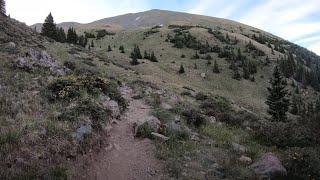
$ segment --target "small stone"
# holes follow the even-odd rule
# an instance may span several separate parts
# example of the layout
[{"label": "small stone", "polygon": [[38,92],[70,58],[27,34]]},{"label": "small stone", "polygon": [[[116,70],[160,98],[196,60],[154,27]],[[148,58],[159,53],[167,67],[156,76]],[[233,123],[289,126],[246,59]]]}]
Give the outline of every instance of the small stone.
[{"label": "small stone", "polygon": [[231,145],[234,151],[238,153],[245,153],[246,152],[246,148],[242,145],[232,142]]},{"label": "small stone", "polygon": [[169,140],[169,138],[161,134],[152,132],[151,134],[156,140],[165,141]]},{"label": "small stone", "polygon": [[249,157],[242,155],[238,160],[242,163],[247,164],[251,164],[252,163],[252,159]]}]

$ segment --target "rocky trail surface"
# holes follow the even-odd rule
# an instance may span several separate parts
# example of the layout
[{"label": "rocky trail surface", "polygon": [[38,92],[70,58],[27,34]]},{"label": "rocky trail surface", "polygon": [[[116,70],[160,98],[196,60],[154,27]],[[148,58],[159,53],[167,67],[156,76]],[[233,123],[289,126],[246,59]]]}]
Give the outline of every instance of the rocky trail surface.
[{"label": "rocky trail surface", "polygon": [[87,169],[79,179],[111,180],[136,180],[159,179],[165,179],[163,168],[163,164],[155,157],[154,153],[155,147],[152,141],[148,139],[144,139],[134,138],[133,127],[135,123],[143,123],[149,115],[150,107],[143,102],[143,100],[132,99],[133,93],[131,89],[127,87],[123,87],[121,90],[124,97],[128,100],[129,104],[128,109],[124,115],[119,119],[121,120],[113,122],[113,127],[107,138],[108,144],[104,151],[102,151],[92,157],[92,162],[88,165]]}]

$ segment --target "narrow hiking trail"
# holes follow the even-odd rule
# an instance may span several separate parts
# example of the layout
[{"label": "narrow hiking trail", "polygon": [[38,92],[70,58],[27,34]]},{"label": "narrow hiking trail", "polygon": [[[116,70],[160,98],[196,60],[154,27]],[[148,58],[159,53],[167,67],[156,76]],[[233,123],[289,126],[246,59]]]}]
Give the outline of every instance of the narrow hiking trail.
[{"label": "narrow hiking trail", "polygon": [[125,87],[122,90],[122,94],[129,102],[128,110],[126,112],[117,123],[113,123],[113,128],[107,137],[108,145],[105,150],[92,157],[92,161],[81,179],[108,180],[138,180],[161,179],[165,179],[164,177],[163,164],[155,157],[154,153],[155,147],[152,141],[148,139],[142,139],[134,138],[133,129],[133,124],[136,123],[143,122],[149,115],[150,107],[141,100],[132,99],[133,94],[132,89]]}]

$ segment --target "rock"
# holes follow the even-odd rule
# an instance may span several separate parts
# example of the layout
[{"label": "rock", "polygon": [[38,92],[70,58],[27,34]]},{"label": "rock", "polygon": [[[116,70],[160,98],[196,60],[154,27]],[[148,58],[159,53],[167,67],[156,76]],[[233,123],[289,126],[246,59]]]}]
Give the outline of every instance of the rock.
[{"label": "rock", "polygon": [[89,124],[85,124],[87,125],[82,125],[77,129],[75,133],[73,133],[73,137],[78,141],[80,141],[84,139],[84,136],[92,133],[92,126]]},{"label": "rock", "polygon": [[151,134],[153,138],[157,139],[155,140],[165,141],[169,140],[169,138],[163,135],[158,133],[152,132]]},{"label": "rock", "polygon": [[171,110],[173,107],[171,105],[164,102],[162,102],[161,105],[162,108],[166,110]]},{"label": "rock", "polygon": [[231,144],[232,148],[236,153],[241,153],[239,154],[244,153],[246,152],[246,148],[242,145],[232,142]]},{"label": "rock", "polygon": [[238,159],[241,163],[246,164],[251,164],[252,163],[252,159],[249,157],[243,155]]},{"label": "rock", "polygon": [[261,178],[269,178],[267,179],[278,177],[283,177],[287,175],[287,171],[286,170],[278,158],[272,153],[266,153],[256,162],[255,162],[251,167],[257,175],[261,176]]},{"label": "rock", "polygon": [[201,73],[201,77],[204,78],[206,78],[206,73]]},{"label": "rock", "polygon": [[206,117],[206,121],[211,124],[215,124],[217,122],[215,117],[213,116],[209,116],[211,117]]},{"label": "rock", "polygon": [[39,51],[32,49],[31,48],[27,54],[26,52],[26,57],[18,57],[14,62],[14,66],[18,68],[23,69],[30,71],[39,68],[49,69],[49,70],[57,75],[62,76],[66,74],[65,69],[59,66],[58,62],[54,59],[45,51]]},{"label": "rock", "polygon": [[152,132],[156,132],[157,133],[159,131],[161,124],[160,120],[157,118],[153,116],[149,116],[144,123],[140,124],[134,124],[134,131],[135,137],[148,137]]},{"label": "rock", "polygon": [[7,45],[7,49],[11,50],[15,50],[16,48],[16,44],[13,42],[9,42]]},{"label": "rock", "polygon": [[114,118],[119,118],[120,116],[120,111],[119,106],[117,102],[113,100],[108,101],[104,102],[104,107],[111,111],[111,117]]}]

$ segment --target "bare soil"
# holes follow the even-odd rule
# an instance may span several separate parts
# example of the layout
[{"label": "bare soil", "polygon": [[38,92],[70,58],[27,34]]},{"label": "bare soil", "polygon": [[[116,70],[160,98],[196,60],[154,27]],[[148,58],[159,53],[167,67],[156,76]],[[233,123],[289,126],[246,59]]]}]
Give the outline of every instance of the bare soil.
[{"label": "bare soil", "polygon": [[120,121],[113,122],[113,127],[107,138],[108,145],[105,148],[105,150],[92,156],[89,164],[84,172],[81,172],[82,176],[75,179],[115,180],[136,180],[159,179],[166,179],[164,176],[164,169],[163,164],[155,157],[154,153],[155,147],[152,141],[148,139],[142,139],[134,138],[133,129],[133,124],[136,123],[142,122],[149,116],[150,107],[141,100],[132,99],[133,94],[131,88],[124,88],[122,91],[123,95],[129,102],[129,106],[127,112],[121,117]]}]

